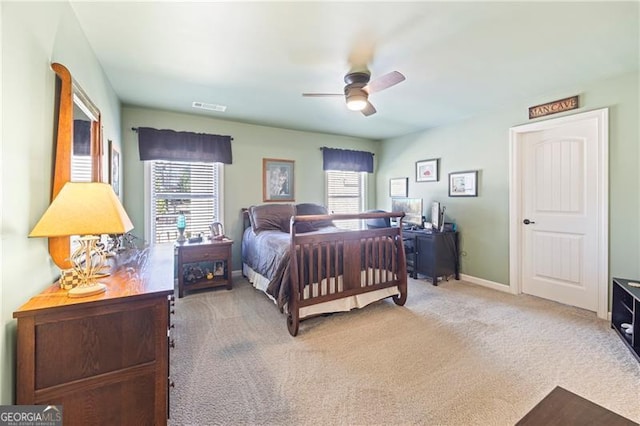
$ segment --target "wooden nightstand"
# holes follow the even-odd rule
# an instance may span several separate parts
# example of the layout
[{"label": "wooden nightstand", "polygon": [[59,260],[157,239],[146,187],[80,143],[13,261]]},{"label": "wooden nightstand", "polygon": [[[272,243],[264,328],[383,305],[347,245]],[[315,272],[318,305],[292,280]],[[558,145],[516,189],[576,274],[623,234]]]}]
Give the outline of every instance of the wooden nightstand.
[{"label": "wooden nightstand", "polygon": [[185,291],[223,286],[230,290],[232,286],[232,247],[233,241],[229,239],[225,239],[218,241],[207,241],[199,243],[192,243],[176,244],[177,256],[178,294],[179,298],[183,297]]}]

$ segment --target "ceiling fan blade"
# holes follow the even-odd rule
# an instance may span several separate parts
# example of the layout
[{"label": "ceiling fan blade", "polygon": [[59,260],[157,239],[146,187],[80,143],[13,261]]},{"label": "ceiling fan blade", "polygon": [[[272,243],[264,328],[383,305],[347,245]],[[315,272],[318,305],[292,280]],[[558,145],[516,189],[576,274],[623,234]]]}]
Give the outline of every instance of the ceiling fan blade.
[{"label": "ceiling fan blade", "polygon": [[371,34],[367,32],[360,32],[362,33],[356,34],[348,57],[348,63],[352,71],[356,71],[367,70],[367,65],[373,62],[375,47],[375,41]]},{"label": "ceiling fan blade", "polygon": [[337,96],[344,97],[344,93],[339,94],[335,93],[302,93],[302,96],[305,97],[333,97]]},{"label": "ceiling fan blade", "polygon": [[365,108],[361,111],[363,115],[368,116],[369,116],[376,113],[377,112],[374,106],[369,102],[367,102],[367,104]]},{"label": "ceiling fan blade", "polygon": [[378,92],[393,86],[405,80],[406,79],[404,75],[397,71],[393,71],[376,78],[365,87],[368,93]]}]

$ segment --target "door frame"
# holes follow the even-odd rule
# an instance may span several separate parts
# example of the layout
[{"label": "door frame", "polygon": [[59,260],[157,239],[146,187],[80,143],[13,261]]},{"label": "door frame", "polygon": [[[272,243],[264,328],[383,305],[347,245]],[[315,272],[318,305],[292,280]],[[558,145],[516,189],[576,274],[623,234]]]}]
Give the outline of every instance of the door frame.
[{"label": "door frame", "polygon": [[608,318],[608,295],[609,291],[608,260],[608,217],[609,203],[608,186],[609,182],[608,161],[609,142],[608,137],[608,108],[594,110],[512,127],[509,131],[509,246],[510,292],[519,295],[522,291],[522,256],[523,230],[521,224],[523,200],[522,194],[523,172],[523,151],[521,143],[524,134],[548,129],[564,125],[576,121],[588,119],[597,119],[599,135],[597,182],[598,214],[598,228],[597,291],[598,297],[597,316],[604,319]]}]

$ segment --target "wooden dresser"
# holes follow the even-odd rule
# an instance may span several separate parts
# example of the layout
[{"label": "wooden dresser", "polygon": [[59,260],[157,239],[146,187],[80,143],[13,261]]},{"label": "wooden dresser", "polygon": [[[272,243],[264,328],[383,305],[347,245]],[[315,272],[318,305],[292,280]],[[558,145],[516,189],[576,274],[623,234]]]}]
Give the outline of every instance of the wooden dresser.
[{"label": "wooden dresser", "polygon": [[161,425],[167,423],[168,412],[169,383],[170,313],[173,308],[173,247],[169,244],[138,251],[128,251],[112,259],[112,275],[100,280],[107,285],[107,292],[83,298],[71,298],[56,284],[31,299],[13,314],[17,321],[17,348],[16,403],[23,405],[42,404],[63,406],[63,421],[65,425]]}]

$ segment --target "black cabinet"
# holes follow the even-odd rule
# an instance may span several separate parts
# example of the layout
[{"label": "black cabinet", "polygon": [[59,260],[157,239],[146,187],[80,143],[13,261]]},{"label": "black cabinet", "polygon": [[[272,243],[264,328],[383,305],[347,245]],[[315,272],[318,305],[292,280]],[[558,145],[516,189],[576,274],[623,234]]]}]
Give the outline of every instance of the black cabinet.
[{"label": "black cabinet", "polygon": [[612,301],[612,320],[611,325],[616,331],[629,348],[638,361],[640,361],[640,288],[630,286],[629,282],[635,282],[626,279],[613,278]]},{"label": "black cabinet", "polygon": [[407,261],[407,271],[410,273],[412,278],[417,278],[419,274],[429,277],[436,286],[438,277],[448,277],[452,275],[459,279],[458,232],[430,232],[423,230],[403,230],[403,236]]}]

